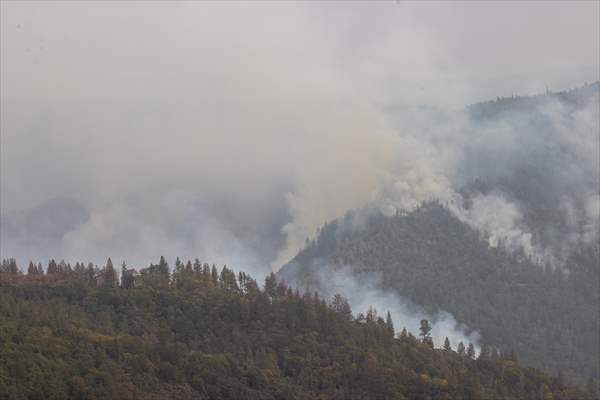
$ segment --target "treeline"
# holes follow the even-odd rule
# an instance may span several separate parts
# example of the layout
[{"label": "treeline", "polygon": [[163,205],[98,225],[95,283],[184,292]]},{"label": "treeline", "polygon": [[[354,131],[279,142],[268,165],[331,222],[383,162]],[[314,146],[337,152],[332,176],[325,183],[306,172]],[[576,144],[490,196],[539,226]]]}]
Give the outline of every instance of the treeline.
[{"label": "treeline", "polygon": [[575,109],[584,107],[589,102],[590,98],[600,92],[600,81],[591,83],[587,83],[579,87],[570,89],[566,91],[553,92],[547,88],[546,92],[531,96],[525,96],[513,95],[510,97],[498,97],[494,100],[486,101],[473,104],[467,107],[470,117],[477,119],[488,119],[502,116],[505,113],[511,112],[526,113],[539,111],[540,106],[546,105],[553,101],[557,101],[566,106]]},{"label": "treeline", "polygon": [[162,257],[160,262],[138,272],[124,265],[119,278],[110,259],[103,268],[50,262],[46,272],[35,265],[26,273],[21,273],[12,259],[4,262],[0,274],[0,399],[406,399],[592,399],[590,394],[533,369],[521,367],[514,358],[485,347],[477,358],[473,348],[452,350],[448,341],[442,349],[433,349],[429,334],[431,327],[427,321],[422,322],[420,340],[404,330],[396,336],[392,317],[381,318],[374,309],[355,318],[346,299],[338,294],[328,302],[313,293],[299,293],[269,275],[261,287],[247,274],[196,262],[176,262],[172,270]]}]

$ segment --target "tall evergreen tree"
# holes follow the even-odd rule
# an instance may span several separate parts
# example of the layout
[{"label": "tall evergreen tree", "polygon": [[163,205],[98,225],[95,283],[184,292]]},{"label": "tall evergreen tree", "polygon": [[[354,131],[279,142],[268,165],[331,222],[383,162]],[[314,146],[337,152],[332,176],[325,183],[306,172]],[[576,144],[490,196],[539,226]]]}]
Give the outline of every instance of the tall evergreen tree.
[{"label": "tall evergreen tree", "polygon": [[117,275],[110,258],[108,258],[106,265],[103,271],[103,280],[102,284],[104,287],[111,288],[116,286],[117,284]]},{"label": "tall evergreen tree", "polygon": [[165,256],[161,256],[159,261],[158,268],[159,273],[161,274],[167,283],[170,281],[170,275],[169,266],[164,257]]},{"label": "tall evergreen tree", "polygon": [[48,264],[47,270],[47,274],[54,274],[58,273],[58,270],[57,265],[54,259],[51,259]]},{"label": "tall evergreen tree", "polygon": [[463,356],[467,355],[466,354],[466,352],[465,347],[463,342],[462,341],[458,343],[457,350],[458,355]]},{"label": "tall evergreen tree", "polygon": [[130,289],[134,287],[134,270],[131,270],[127,268],[125,261],[124,260],[121,266],[121,287],[125,289]]},{"label": "tall evergreen tree", "polygon": [[400,339],[405,339],[409,336],[408,335],[407,331],[405,327],[404,326],[399,336]]},{"label": "tall evergreen tree", "polygon": [[452,349],[450,342],[448,338],[449,337],[446,337],[444,342],[443,349],[446,351],[451,351]]},{"label": "tall evergreen tree", "polygon": [[28,275],[36,275],[38,274],[38,270],[37,268],[31,260],[28,267],[28,272],[27,270]]},{"label": "tall evergreen tree", "polygon": [[420,321],[420,335],[422,339],[422,342],[427,344],[433,347],[433,341],[430,334],[432,328],[428,320],[424,319]]},{"label": "tall evergreen tree", "polygon": [[199,259],[197,258],[195,258],[193,265],[193,270],[198,273],[202,272],[202,265]]},{"label": "tall evergreen tree", "polygon": [[469,343],[467,351],[467,357],[471,358],[469,359],[474,359],[476,354],[475,353],[475,349],[473,344],[471,343]]},{"label": "tall evergreen tree", "polygon": [[13,258],[9,258],[11,259],[5,259],[2,261],[2,265],[0,267],[0,272],[2,272],[12,274],[18,274],[19,270],[15,259]]},{"label": "tall evergreen tree", "polygon": [[276,297],[277,293],[277,281],[274,273],[272,271],[265,279],[264,292],[272,299]]},{"label": "tall evergreen tree", "polygon": [[392,338],[393,336],[394,338],[395,330],[394,332],[394,327],[391,315],[389,311],[388,310],[386,317],[386,327]]},{"label": "tall evergreen tree", "polygon": [[347,320],[352,320],[352,312],[351,307],[347,299],[343,296],[339,294],[334,294],[332,301],[332,309],[336,312],[343,316]]},{"label": "tall evergreen tree", "polygon": [[214,263],[211,268],[211,278],[214,283],[218,283],[219,276],[218,271]]}]

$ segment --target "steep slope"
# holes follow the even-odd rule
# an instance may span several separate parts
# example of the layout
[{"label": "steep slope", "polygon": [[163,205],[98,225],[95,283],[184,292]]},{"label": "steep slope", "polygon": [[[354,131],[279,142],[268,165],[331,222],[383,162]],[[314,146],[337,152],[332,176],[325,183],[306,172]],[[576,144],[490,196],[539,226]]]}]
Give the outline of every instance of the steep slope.
[{"label": "steep slope", "polygon": [[215,268],[178,264],[171,280],[165,262],[136,274],[126,269],[121,287],[117,286],[113,266],[89,274],[82,268],[60,274],[25,276],[0,272],[0,399],[97,399],[366,399],[521,399],[525,398],[592,399],[589,394],[532,369],[522,367],[512,359],[501,357],[495,352],[487,352],[477,359],[449,350],[437,350],[407,334],[394,339],[392,323],[369,313],[366,320],[356,320],[348,312],[347,304],[340,298],[329,305],[315,297],[295,294],[270,276],[262,292],[251,278],[224,268],[219,276]]},{"label": "steep slope", "polygon": [[295,286],[319,289],[328,284],[319,280],[319,271],[350,266],[352,272],[359,280],[375,273],[382,274],[380,290],[395,292],[430,310],[443,309],[482,334],[484,343],[497,346],[503,351],[516,351],[523,362],[556,373],[560,372],[583,381],[587,378],[598,377],[598,350],[599,259],[597,246],[582,248],[568,259],[569,274],[532,264],[523,254],[509,254],[501,248],[492,248],[480,234],[459,220],[443,206],[437,203],[428,203],[408,214],[385,217],[373,210],[364,218],[364,212],[348,213],[345,218],[325,225],[316,238],[279,272],[280,278]]}]

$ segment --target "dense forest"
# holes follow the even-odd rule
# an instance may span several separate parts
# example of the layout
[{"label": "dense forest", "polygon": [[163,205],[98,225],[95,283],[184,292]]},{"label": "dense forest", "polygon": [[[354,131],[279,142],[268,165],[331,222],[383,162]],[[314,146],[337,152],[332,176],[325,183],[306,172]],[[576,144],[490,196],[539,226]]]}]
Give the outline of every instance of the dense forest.
[{"label": "dense forest", "polygon": [[46,270],[40,265],[30,264],[26,274],[20,272],[13,260],[5,260],[0,275],[0,399],[13,399],[370,399],[592,399],[590,392],[567,385],[562,377],[552,378],[534,369],[520,366],[513,355],[501,354],[494,348],[483,347],[479,355],[466,343],[453,350],[448,343],[441,349],[433,349],[428,334],[430,328],[428,321],[422,321],[421,338],[394,330],[394,323],[401,327],[403,322],[380,317],[374,309],[355,317],[342,295],[326,301],[315,294],[301,294],[278,282],[272,273],[266,278],[262,290],[255,280],[244,273],[237,274],[224,266],[219,272],[214,265],[177,261],[171,270],[164,260],[138,272],[122,264],[120,277],[110,261],[101,269],[91,265],[50,262]]},{"label": "dense forest", "polygon": [[573,254],[569,260],[569,272],[536,265],[521,254],[509,253],[501,247],[490,247],[481,234],[460,221],[441,204],[434,202],[424,204],[413,212],[387,217],[371,209],[366,223],[359,229],[354,228],[357,211],[324,226],[316,239],[312,241],[286,266],[279,273],[279,277],[294,286],[318,290],[327,284],[319,279],[318,271],[328,267],[333,269],[350,266],[358,279],[382,273],[381,290],[395,292],[432,311],[442,309],[451,313],[461,322],[481,333],[483,342],[498,347],[502,352],[516,351],[524,363],[556,374],[561,373],[584,384],[587,379],[598,379],[598,353],[599,256],[597,246],[589,246]]},{"label": "dense forest", "polygon": [[446,202],[426,202],[416,209],[400,210],[395,215],[384,217],[377,205],[367,206],[323,226],[318,233],[279,273],[280,278],[295,286],[326,292],[329,283],[322,280],[323,271],[349,268],[360,283],[381,276],[380,289],[406,298],[433,313],[441,309],[449,312],[470,328],[482,334],[483,342],[506,351],[516,351],[524,363],[554,373],[562,373],[584,385],[588,379],[600,379],[598,305],[600,301],[600,271],[598,210],[598,111],[600,104],[600,81],[563,92],[548,92],[535,96],[513,96],[475,104],[467,108],[468,126],[466,154],[461,166],[461,181],[455,185],[456,197]]}]

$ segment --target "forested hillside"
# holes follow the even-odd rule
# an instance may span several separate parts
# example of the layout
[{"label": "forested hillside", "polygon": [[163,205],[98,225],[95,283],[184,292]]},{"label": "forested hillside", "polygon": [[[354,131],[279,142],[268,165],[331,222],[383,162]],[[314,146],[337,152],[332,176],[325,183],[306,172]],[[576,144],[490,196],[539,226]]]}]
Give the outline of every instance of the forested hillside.
[{"label": "forested hillside", "polygon": [[[533,96],[515,96],[474,104],[463,111],[469,123],[457,124],[455,114],[441,114],[431,110],[406,112],[395,115],[399,131],[412,125],[401,122],[414,113],[432,124],[419,124],[414,137],[427,137],[436,143],[464,131],[464,142],[456,149],[462,156],[458,157],[453,195],[437,202],[426,202],[416,209],[394,203],[370,205],[327,224],[279,273],[281,278],[301,288],[328,289],[322,271],[349,269],[360,283],[380,277],[380,290],[401,295],[431,312],[441,309],[452,313],[456,319],[482,334],[484,343],[518,353],[524,363],[555,373],[560,372],[583,383],[590,378],[598,379],[600,279],[598,169],[600,81],[570,90]],[[390,205],[400,207],[395,216],[384,217],[377,209],[388,211]],[[439,153],[442,157],[454,150],[451,146]]]},{"label": "forested hillside", "polygon": [[502,149],[489,145],[469,153],[469,163],[465,166],[469,176],[461,190],[464,200],[468,203],[479,196],[499,195],[515,205],[522,215],[519,228],[525,229],[533,235],[533,242],[546,253],[545,261],[549,261],[550,252],[555,264],[564,264],[571,255],[573,248],[597,243],[600,213],[599,159],[600,143],[600,81],[569,90],[534,96],[503,98],[473,105],[466,111],[474,123],[473,142],[482,139],[487,143],[494,143],[496,136],[503,137],[501,132],[479,138],[480,133],[490,128],[502,126],[511,133],[512,146]]},{"label": "forested hillside", "polygon": [[521,253],[510,254],[501,246],[492,248],[481,234],[460,221],[445,207],[435,202],[425,204],[411,213],[385,217],[376,211],[371,211],[366,219],[363,212],[349,213],[344,218],[325,225],[316,239],[308,244],[279,274],[282,279],[300,288],[309,287],[315,290],[328,284],[319,280],[319,271],[350,266],[359,281],[376,273],[382,273],[381,289],[399,294],[432,311],[442,309],[451,313],[461,322],[481,333],[483,343],[499,347],[503,352],[516,351],[523,363],[556,373],[562,373],[583,383],[590,378],[598,379],[598,355],[599,253],[596,245],[581,248],[568,258],[568,272],[534,264]]},{"label": "forested hillside", "polygon": [[26,276],[15,269],[12,261],[4,262],[0,278],[0,398],[13,399],[390,399],[592,399],[586,392],[566,385],[561,378],[551,378],[533,369],[521,367],[512,357],[501,356],[493,349],[485,349],[476,360],[471,349],[432,349],[425,327],[422,341],[404,332],[395,337],[392,319],[383,320],[372,310],[364,317],[354,318],[345,299],[339,296],[329,303],[311,294],[300,295],[268,276],[262,291],[253,279],[243,273],[237,274],[225,267],[219,273],[214,266],[177,262],[172,274],[164,260],[137,273],[123,265],[120,283],[110,260],[105,268],[51,262],[47,271],[32,263]]}]

